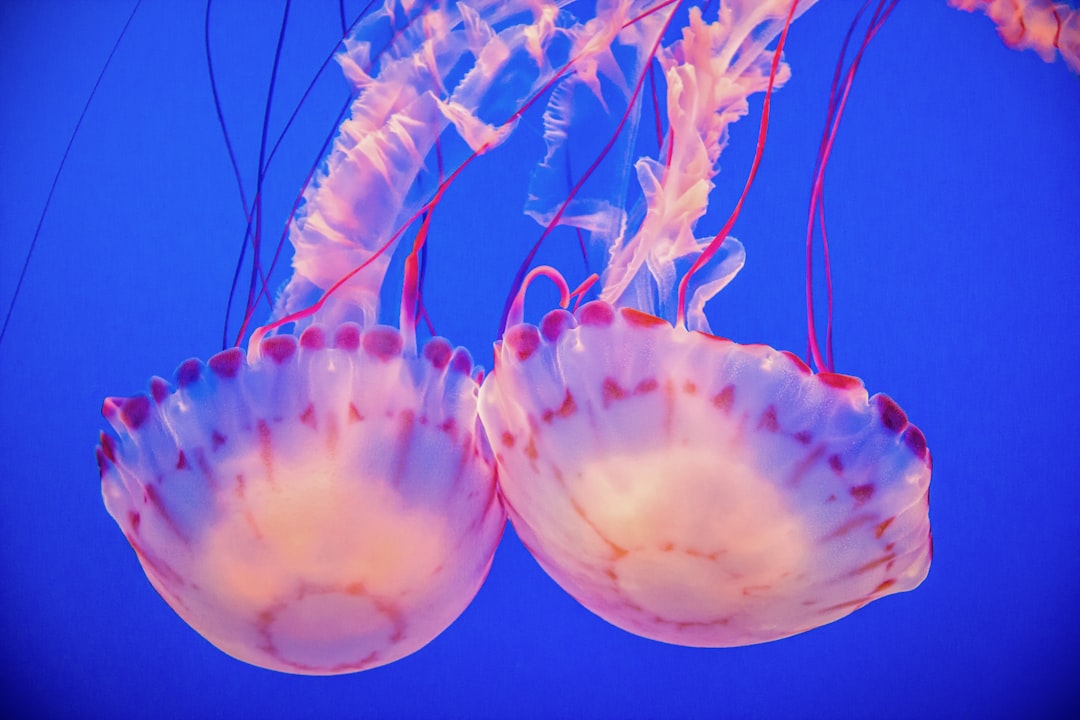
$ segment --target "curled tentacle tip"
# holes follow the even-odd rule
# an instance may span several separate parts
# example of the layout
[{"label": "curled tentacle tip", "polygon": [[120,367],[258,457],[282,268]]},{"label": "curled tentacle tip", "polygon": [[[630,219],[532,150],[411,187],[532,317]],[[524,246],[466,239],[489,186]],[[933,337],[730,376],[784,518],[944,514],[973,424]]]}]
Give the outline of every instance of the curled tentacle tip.
[{"label": "curled tentacle tip", "polygon": [[248,342],[247,356],[248,364],[253,365],[261,359],[262,355],[261,343],[268,331],[267,326],[261,326],[254,330]]}]

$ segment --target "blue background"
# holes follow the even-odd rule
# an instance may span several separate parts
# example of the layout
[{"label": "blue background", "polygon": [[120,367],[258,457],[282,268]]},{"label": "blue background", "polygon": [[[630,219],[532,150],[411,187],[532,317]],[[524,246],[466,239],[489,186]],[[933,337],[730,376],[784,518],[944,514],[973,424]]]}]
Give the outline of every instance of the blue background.
[{"label": "blue background", "polygon": [[[247,666],[215,650],[159,600],[102,503],[93,454],[103,396],[138,393],[152,374],[168,375],[181,360],[219,350],[224,303],[244,221],[211,103],[203,52],[201,6],[148,0],[131,25],[87,115],[52,201],[0,357],[0,707],[27,717],[769,717],[958,717],[1070,716],[1080,708],[1080,187],[1080,81],[1063,66],[1005,48],[988,19],[951,10],[942,2],[903,1],[865,56],[830,168],[826,190],[836,275],[837,368],[894,397],[925,432],[935,457],[931,511],[937,552],[929,577],[917,591],[883,599],[837,623],[781,642],[723,651],[672,647],[629,635],[592,616],[550,581],[508,530],[486,585],[459,621],[422,651],[384,668],[338,678],[295,678]],[[721,335],[801,351],[805,346],[802,243],[809,181],[835,57],[855,3],[827,0],[796,22],[787,49],[794,79],[777,95],[764,165],[734,233],[747,245],[748,266],[712,306],[713,329]],[[68,136],[124,20],[130,3],[44,2],[0,5],[0,304],[6,306]],[[517,211],[532,162],[478,163],[446,199],[432,243],[426,299],[440,333],[468,347],[485,366],[509,278],[538,229]],[[275,4],[226,2],[215,12],[213,38],[227,116],[250,183],[280,10]],[[343,83],[331,67],[276,160],[266,207],[278,228],[344,96]],[[272,127],[281,123],[339,34],[335,3],[310,2],[294,8]],[[740,190],[753,149],[756,118],[736,125],[704,230],[716,230]],[[544,258],[580,273],[571,243],[553,244]],[[539,124],[534,118],[517,131],[535,157]],[[539,285],[529,304],[533,316],[552,300]]]}]

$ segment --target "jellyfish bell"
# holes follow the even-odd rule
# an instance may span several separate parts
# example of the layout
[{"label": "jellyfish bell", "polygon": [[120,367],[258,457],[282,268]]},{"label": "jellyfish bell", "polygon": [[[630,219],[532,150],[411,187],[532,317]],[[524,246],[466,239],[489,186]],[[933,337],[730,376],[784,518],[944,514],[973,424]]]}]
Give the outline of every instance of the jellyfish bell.
[{"label": "jellyfish bell", "polygon": [[[584,606],[619,627],[649,638],[682,645],[716,647],[745,645],[783,638],[831,622],[884,595],[913,589],[926,577],[932,555],[928,505],[931,463],[924,436],[887,395],[869,396],[860,379],[827,371],[815,373],[796,356],[761,345],[742,345],[713,336],[704,312],[705,303],[736,276],[744,261],[744,247],[727,233],[735,215],[715,239],[696,239],[693,225],[705,214],[712,177],[731,122],[747,112],[746,97],[765,91],[765,119],[772,89],[788,77],[778,52],[766,47],[780,33],[780,45],[795,14],[794,2],[768,3],[732,3],[710,24],[694,9],[680,39],[657,55],[667,83],[666,112],[670,127],[657,157],[637,161],[645,208],[634,231],[609,238],[609,260],[600,283],[600,299],[571,312],[556,309],[535,326],[521,320],[529,275],[511,307],[492,371],[480,391],[480,415],[497,457],[502,494],[516,532],[548,573]],[[564,309],[572,295],[555,270],[541,271],[560,285]]]},{"label": "jellyfish bell", "polygon": [[797,357],[762,345],[745,345],[676,327],[652,315],[594,300],[573,313],[555,309],[536,326],[522,323],[509,328],[496,349],[497,360],[481,391],[480,414],[493,445],[500,471],[500,487],[516,532],[547,572],[578,601],[611,623],[642,636],[683,645],[714,647],[744,645],[782,638],[831,622],[882,596],[915,588],[927,575],[930,559],[928,500],[931,464],[923,435],[888,396],[869,396],[857,377],[813,372]]},{"label": "jellyfish bell", "polygon": [[129,540],[153,586],[183,619],[224,652],[258,666],[292,673],[329,674],[357,671],[389,663],[424,646],[457,618],[475,595],[489,569],[506,518],[495,492],[494,469],[481,450],[476,413],[476,385],[468,354],[441,339],[430,340],[419,355],[405,353],[398,330],[345,323],[331,331],[311,325],[298,338],[280,334],[261,341],[259,359],[249,363],[236,347],[213,356],[205,365],[193,360],[180,365],[173,386],[155,377],[148,396],[106,400],[103,411],[118,437],[102,434],[98,457],[106,506]]}]

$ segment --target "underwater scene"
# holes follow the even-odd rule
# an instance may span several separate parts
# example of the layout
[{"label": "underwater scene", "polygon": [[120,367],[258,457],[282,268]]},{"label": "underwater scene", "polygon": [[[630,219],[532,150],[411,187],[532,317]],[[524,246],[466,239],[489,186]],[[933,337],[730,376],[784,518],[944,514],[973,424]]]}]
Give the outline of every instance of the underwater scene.
[{"label": "underwater scene", "polygon": [[1080,354],[1080,17],[1074,1],[922,0],[602,0],[98,2],[56,0],[0,5],[0,163],[4,169],[0,255],[0,472],[7,494],[0,510],[0,715],[21,718],[651,718],[1074,717],[1080,714],[1080,380],[1071,365]]}]

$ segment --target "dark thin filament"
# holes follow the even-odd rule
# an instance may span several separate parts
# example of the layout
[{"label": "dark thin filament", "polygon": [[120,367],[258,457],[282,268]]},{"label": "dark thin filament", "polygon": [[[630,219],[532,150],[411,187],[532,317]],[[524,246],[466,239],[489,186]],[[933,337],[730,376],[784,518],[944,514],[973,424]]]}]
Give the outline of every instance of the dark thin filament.
[{"label": "dark thin filament", "polygon": [[[834,74],[826,119],[816,161],[807,222],[806,255],[806,287],[808,334],[808,355],[818,369],[832,371],[834,367],[833,346],[833,298],[831,264],[824,212],[824,175],[847,100],[853,84],[855,74],[867,47],[897,4],[898,0],[879,0],[855,56],[844,71],[844,63],[851,38],[863,14],[873,0],[866,0],[855,16],[845,38]],[[826,282],[827,302],[826,350],[824,358],[818,343],[813,304],[813,244],[815,223],[820,230]]]},{"label": "dark thin filament", "polygon": [[246,314],[251,313],[254,307],[258,282],[258,274],[261,251],[262,227],[262,190],[266,165],[267,138],[271,112],[282,48],[287,27],[291,0],[286,0],[284,8],[268,87],[262,127],[256,184],[256,194],[254,210],[255,216],[255,230],[252,240],[253,260],[246,307]]},{"label": "dark thin filament", "polygon": [[[264,299],[272,311],[273,301],[268,286],[268,278],[272,276],[288,238],[289,225],[299,206],[305,191],[327,151],[349,109],[353,98],[351,92],[342,105],[331,129],[317,152],[306,179],[297,195],[277,245],[272,262],[264,273],[260,259],[256,256],[253,271],[259,273],[260,285],[255,298],[246,310],[241,328],[237,335],[234,345],[239,345],[253,316],[259,300]],[[297,102],[266,157],[266,161],[259,178],[260,183],[264,180],[285,137],[314,88],[316,82],[330,64],[342,42],[368,14],[376,0],[369,0],[354,20],[343,29],[342,36],[328,53]],[[252,237],[255,217],[247,212],[247,220],[240,258],[234,276],[234,282],[231,288],[225,322],[226,334],[223,338],[223,344],[227,344],[227,327],[246,248]],[[373,64],[393,41],[392,40],[372,58]],[[344,5],[339,3],[339,11],[344,13]],[[257,193],[256,202],[262,196]]]},{"label": "dark thin filament", "polygon": [[[212,0],[207,0],[204,23],[204,47],[208,74],[215,112],[239,193],[244,216],[248,224],[252,221],[243,181],[239,166],[225,119],[216,81],[216,75],[213,64],[210,37],[210,24]],[[228,324],[236,291],[248,246],[246,234],[234,271],[228,296],[225,317],[222,330],[222,347],[228,347]]]},{"label": "dark thin filament", "polygon": [[11,300],[8,306],[0,332],[0,344],[2,344],[31,261],[53,196],[75,140],[90,106],[120,44],[141,4],[141,0],[137,0],[115,41],[94,83],[71,133],[57,169],[53,177],[28,250],[24,258]]}]

